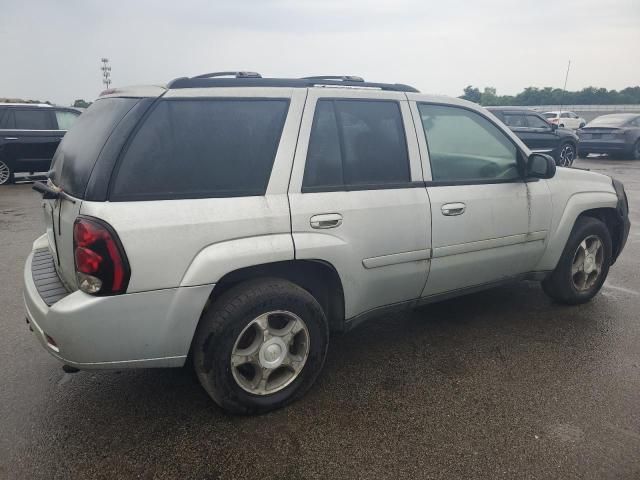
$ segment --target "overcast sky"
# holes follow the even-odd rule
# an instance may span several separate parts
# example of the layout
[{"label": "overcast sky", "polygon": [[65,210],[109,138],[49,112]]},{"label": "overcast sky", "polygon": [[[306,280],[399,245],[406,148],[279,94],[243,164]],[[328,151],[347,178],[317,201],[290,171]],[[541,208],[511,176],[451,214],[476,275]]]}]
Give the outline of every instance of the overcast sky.
[{"label": "overcast sky", "polygon": [[0,97],[21,97],[69,104],[78,98],[93,100],[101,90],[100,58],[105,56],[111,59],[113,86],[151,83],[160,84],[176,77],[223,70],[254,70],[265,76],[295,77],[322,74],[353,74],[372,81],[409,83],[424,92],[460,95],[466,85],[497,87],[498,94],[515,94],[527,86],[562,87],[568,59],[572,61],[567,89],[576,90],[590,85],[615,89],[640,84],[640,0],[439,0],[321,0],[195,0],[129,0],[0,0]]}]

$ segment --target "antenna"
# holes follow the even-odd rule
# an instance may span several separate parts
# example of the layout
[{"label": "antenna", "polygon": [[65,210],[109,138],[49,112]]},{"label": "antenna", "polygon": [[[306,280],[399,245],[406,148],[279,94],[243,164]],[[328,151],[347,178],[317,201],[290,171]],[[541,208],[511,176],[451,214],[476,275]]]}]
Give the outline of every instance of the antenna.
[{"label": "antenna", "polygon": [[[563,92],[566,93],[566,89],[569,73],[571,64],[571,60],[569,60],[565,77]],[[562,112],[562,102],[559,107],[560,115]]]},{"label": "antenna", "polygon": [[102,76],[103,77],[102,82],[106,87],[106,89],[109,89],[109,86],[112,82],[111,77],[110,79],[111,73],[111,67],[109,64],[109,59],[104,57],[102,59],[101,57],[102,66],[99,68],[103,71]]}]

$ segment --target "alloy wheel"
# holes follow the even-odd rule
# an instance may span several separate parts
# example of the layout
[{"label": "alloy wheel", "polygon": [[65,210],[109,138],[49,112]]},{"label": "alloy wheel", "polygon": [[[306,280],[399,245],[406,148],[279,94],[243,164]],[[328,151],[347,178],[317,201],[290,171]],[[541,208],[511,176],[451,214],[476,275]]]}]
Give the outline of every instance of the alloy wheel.
[{"label": "alloy wheel", "polygon": [[565,144],[562,148],[559,155],[560,161],[560,166],[567,167],[571,166],[575,158],[575,148],[569,144]]},{"label": "alloy wheel", "polygon": [[2,185],[8,183],[11,177],[11,172],[7,164],[2,161],[0,161],[0,185]]},{"label": "alloy wheel", "polygon": [[604,258],[604,250],[603,243],[599,237],[595,235],[590,235],[583,240],[578,246],[574,255],[572,265],[571,272],[573,284],[576,289],[581,292],[586,291],[592,288],[600,276],[602,270]]},{"label": "alloy wheel", "polygon": [[268,395],[280,391],[290,384],[300,375],[308,356],[310,348],[310,339],[307,327],[300,317],[289,311],[273,311],[261,315],[251,321],[242,331],[236,340],[231,355],[231,367],[233,378],[242,389],[254,395]]}]

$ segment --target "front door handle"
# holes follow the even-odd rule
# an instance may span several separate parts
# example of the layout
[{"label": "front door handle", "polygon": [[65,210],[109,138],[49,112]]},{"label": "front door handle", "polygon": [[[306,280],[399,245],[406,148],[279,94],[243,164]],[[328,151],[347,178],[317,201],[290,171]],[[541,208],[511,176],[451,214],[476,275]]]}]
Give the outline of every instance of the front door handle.
[{"label": "front door handle", "polygon": [[341,225],[343,218],[341,214],[335,213],[330,214],[321,214],[312,216],[310,220],[310,226],[315,229],[324,229],[335,228]]},{"label": "front door handle", "polygon": [[441,210],[443,215],[448,216],[455,216],[460,215],[464,213],[466,209],[466,204],[459,202],[454,203],[450,203],[442,205]]},{"label": "front door handle", "polygon": [[4,140],[8,140],[10,141],[14,140],[18,140],[18,137],[5,137]]}]

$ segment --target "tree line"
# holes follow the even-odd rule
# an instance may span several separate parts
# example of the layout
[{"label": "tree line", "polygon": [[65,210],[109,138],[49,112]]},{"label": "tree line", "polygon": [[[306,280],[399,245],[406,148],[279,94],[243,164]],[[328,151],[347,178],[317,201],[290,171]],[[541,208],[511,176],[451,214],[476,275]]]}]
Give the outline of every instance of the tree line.
[{"label": "tree line", "polygon": [[545,87],[546,88],[528,87],[516,95],[498,95],[494,87],[485,87],[483,91],[470,85],[464,89],[464,94],[459,97],[485,106],[523,106],[546,105],[597,105],[620,104],[640,104],[640,86],[628,87],[619,91],[604,88],[588,87],[578,91],[566,91],[559,88]]}]

